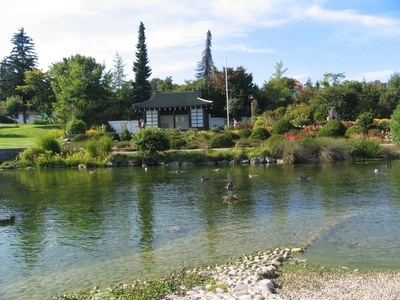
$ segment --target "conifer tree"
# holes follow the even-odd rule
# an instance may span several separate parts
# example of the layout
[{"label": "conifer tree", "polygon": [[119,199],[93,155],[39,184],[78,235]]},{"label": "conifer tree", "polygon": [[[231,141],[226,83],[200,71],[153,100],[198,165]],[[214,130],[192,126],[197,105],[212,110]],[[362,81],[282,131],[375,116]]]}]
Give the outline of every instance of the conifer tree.
[{"label": "conifer tree", "polygon": [[214,67],[211,50],[211,44],[212,36],[210,30],[208,30],[206,37],[205,48],[202,54],[202,59],[198,64],[196,71],[197,71],[196,78],[200,80],[204,80],[206,82],[210,82],[212,78],[212,74]]},{"label": "conifer tree", "polygon": [[152,87],[148,79],[151,74],[151,69],[148,65],[149,62],[147,52],[147,48],[145,40],[145,30],[144,23],[140,22],[137,47],[137,50],[135,54],[136,60],[133,65],[133,71],[135,74],[135,80],[133,84],[134,92],[134,102],[140,102],[145,101],[150,99]]},{"label": "conifer tree", "polygon": [[36,68],[38,58],[34,48],[35,45],[32,39],[25,33],[24,28],[21,28],[17,33],[16,32],[11,40],[13,47],[10,56],[4,58],[0,65],[0,100],[4,100],[9,97],[19,95],[22,99],[24,104],[23,109],[24,123],[26,123],[26,116],[25,112],[27,108],[27,102],[29,101],[30,95],[17,90],[16,87],[25,85],[24,80],[25,72]]}]

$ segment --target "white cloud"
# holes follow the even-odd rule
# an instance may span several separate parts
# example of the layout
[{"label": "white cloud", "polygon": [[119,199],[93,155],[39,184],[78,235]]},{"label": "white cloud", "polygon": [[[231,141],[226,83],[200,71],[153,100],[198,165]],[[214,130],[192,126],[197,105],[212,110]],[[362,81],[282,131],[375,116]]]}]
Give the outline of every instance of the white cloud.
[{"label": "white cloud", "polygon": [[[135,55],[139,22],[143,22],[145,26],[150,65],[153,70],[153,76],[162,78],[164,74],[182,76],[185,71],[189,79],[194,76],[194,69],[201,58],[207,31],[211,31],[213,38],[213,56],[225,57],[233,52],[240,57],[240,62],[250,72],[259,67],[262,55],[263,67],[270,64],[272,70],[274,63],[267,60],[277,60],[276,56],[283,53],[288,58],[295,53],[296,59],[309,60],[309,67],[317,68],[322,66],[314,66],[313,57],[328,52],[325,50],[311,49],[308,55],[300,58],[300,53],[297,49],[301,47],[307,48],[296,31],[297,26],[304,25],[315,29],[307,35],[323,36],[324,41],[320,41],[321,47],[326,46],[326,41],[335,41],[335,47],[343,46],[350,41],[368,43],[370,39],[377,39],[384,37],[389,40],[400,34],[399,19],[382,17],[374,14],[360,13],[357,9],[331,10],[325,8],[329,0],[247,0],[211,0],[197,1],[175,0],[166,1],[162,0],[135,1],[127,0],[35,0],[15,0],[0,2],[0,41],[3,46],[0,50],[0,57],[8,55],[12,47],[11,43],[7,44],[20,27],[24,27],[27,33],[35,42],[41,68],[46,70],[49,65],[77,53],[94,57],[99,62],[105,62],[108,69],[112,67],[115,53],[120,53],[126,63],[128,73],[132,70],[131,66]],[[279,33],[281,29],[283,33],[277,40],[265,41],[248,38],[256,32],[262,35],[264,40],[271,32]],[[291,40],[290,48],[282,48],[285,40]],[[320,27],[324,27],[324,34],[319,33]],[[337,56],[336,62],[340,62],[341,57]],[[258,61],[253,62],[256,53]],[[314,73],[306,69],[305,73]],[[264,70],[260,73],[271,73]]]}]

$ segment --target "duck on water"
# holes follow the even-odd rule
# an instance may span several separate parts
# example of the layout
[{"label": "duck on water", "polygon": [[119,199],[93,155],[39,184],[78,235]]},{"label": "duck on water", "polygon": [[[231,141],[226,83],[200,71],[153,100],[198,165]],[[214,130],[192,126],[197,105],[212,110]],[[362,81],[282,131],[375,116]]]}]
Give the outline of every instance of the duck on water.
[{"label": "duck on water", "polygon": [[7,218],[4,218],[0,219],[0,225],[9,225],[14,224],[16,219],[15,216],[11,216]]}]

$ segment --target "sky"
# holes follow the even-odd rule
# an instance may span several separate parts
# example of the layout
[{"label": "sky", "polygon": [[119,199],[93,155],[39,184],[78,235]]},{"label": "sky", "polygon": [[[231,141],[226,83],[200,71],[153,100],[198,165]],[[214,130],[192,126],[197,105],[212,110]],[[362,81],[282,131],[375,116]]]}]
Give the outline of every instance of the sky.
[{"label": "sky", "polygon": [[47,72],[52,64],[77,54],[93,57],[98,63],[105,64],[107,71],[114,67],[117,52],[124,61],[127,79],[134,79],[132,68],[134,62],[140,22],[144,24],[149,63],[152,73],[149,79],[157,78],[164,79],[171,76],[174,83],[182,84],[187,80],[194,80],[197,66],[201,60],[205,45],[207,30],[212,34],[212,56],[215,67],[222,71],[225,66],[233,68],[244,67],[248,73],[253,75],[253,82],[260,87],[273,76],[277,63],[282,62],[285,70],[284,76],[297,79],[304,83],[309,79],[314,83],[323,78],[324,73],[344,73],[345,80],[388,81],[393,74],[400,72],[400,0],[159,0],[13,0],[0,2],[0,59],[11,54],[13,46],[11,42],[12,36],[22,28],[33,41],[38,59],[38,68]]}]

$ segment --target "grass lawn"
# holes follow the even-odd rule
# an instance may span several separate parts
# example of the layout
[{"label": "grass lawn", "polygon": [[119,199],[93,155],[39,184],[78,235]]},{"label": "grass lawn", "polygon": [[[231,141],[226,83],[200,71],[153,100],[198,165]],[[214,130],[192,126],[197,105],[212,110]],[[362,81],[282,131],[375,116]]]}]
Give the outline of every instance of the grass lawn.
[{"label": "grass lawn", "polygon": [[47,135],[47,134],[59,132],[62,130],[60,126],[51,124],[51,125],[25,124],[18,124],[18,128],[13,124],[0,124],[0,149],[11,148],[25,148],[36,145],[39,136]]}]

